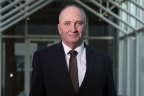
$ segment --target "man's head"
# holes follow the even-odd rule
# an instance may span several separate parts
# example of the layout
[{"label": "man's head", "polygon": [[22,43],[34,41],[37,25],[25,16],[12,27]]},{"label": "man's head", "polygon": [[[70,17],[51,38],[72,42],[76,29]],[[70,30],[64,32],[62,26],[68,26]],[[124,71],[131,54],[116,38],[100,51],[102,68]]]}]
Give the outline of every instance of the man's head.
[{"label": "man's head", "polygon": [[65,7],[64,7],[60,13],[59,18],[58,30],[62,40],[66,45],[74,49],[75,48],[81,44],[83,40],[85,35],[86,27],[87,26],[86,23],[87,22],[86,19],[86,15],[83,9],[76,5],[69,5]]}]

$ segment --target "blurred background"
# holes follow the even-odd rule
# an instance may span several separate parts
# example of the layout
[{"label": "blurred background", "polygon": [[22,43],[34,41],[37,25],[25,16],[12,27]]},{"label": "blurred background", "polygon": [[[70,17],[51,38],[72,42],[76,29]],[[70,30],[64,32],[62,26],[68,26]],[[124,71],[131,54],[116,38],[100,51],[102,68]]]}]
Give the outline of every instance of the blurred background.
[{"label": "blurred background", "polygon": [[71,3],[77,4],[83,8],[86,12],[88,20],[88,27],[85,42],[89,45],[100,50],[101,50],[110,55],[113,61],[113,73],[118,96],[144,96],[144,34],[144,0],[0,0],[0,96],[29,96],[30,86],[30,79],[32,68],[32,59],[34,51],[47,46],[57,43],[60,39],[57,28],[58,20],[58,16],[60,11],[64,5]]}]

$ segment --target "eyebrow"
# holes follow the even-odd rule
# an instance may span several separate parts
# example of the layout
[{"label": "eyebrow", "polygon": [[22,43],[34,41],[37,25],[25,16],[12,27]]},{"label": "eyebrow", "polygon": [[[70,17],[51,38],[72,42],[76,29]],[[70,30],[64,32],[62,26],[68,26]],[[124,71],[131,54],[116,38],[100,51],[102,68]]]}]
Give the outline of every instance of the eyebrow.
[{"label": "eyebrow", "polygon": [[72,22],[70,21],[63,21],[66,22]]},{"label": "eyebrow", "polygon": [[[78,22],[85,22],[82,20],[77,20],[79,21],[75,21]],[[70,21],[63,21],[66,22],[72,22]]]}]

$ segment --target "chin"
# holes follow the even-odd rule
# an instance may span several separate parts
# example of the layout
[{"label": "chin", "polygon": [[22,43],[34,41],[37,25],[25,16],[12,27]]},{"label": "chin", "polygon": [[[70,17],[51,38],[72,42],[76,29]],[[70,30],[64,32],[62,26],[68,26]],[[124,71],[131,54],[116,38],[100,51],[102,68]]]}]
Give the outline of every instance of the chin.
[{"label": "chin", "polygon": [[80,41],[78,40],[71,40],[72,43],[78,43]]},{"label": "chin", "polygon": [[73,41],[72,43],[77,45],[78,43],[79,45],[80,41]]},{"label": "chin", "polygon": [[81,40],[74,38],[69,41],[73,42],[79,42]]}]

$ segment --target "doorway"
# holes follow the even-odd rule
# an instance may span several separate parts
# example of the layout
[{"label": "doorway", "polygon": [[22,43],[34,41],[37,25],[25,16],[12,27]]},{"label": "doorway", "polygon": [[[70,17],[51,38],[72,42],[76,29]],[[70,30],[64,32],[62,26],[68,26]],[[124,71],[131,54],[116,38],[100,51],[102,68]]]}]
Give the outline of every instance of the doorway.
[{"label": "doorway", "polygon": [[24,91],[25,95],[28,96],[29,95],[30,87],[30,80],[32,69],[32,61],[33,55],[36,50],[40,50],[41,49],[49,46],[59,42],[59,39],[54,39],[56,38],[52,39],[27,39],[26,42],[26,50],[25,57],[26,55],[25,59],[25,63],[26,61],[25,66],[25,72],[24,70],[25,74],[24,72],[25,76],[25,80],[24,85],[25,83]]},{"label": "doorway", "polygon": [[24,42],[21,40],[16,40],[12,41],[12,39],[8,40],[6,39],[3,43],[3,51],[2,55],[3,59],[3,78],[2,83],[3,81],[3,86],[5,86],[3,89],[3,95],[1,96],[29,96],[30,86],[30,80],[32,69],[32,61],[33,55],[35,51],[45,47],[49,46],[58,42],[59,42],[59,39],[57,38],[47,39],[49,38],[26,38],[24,41]]}]

